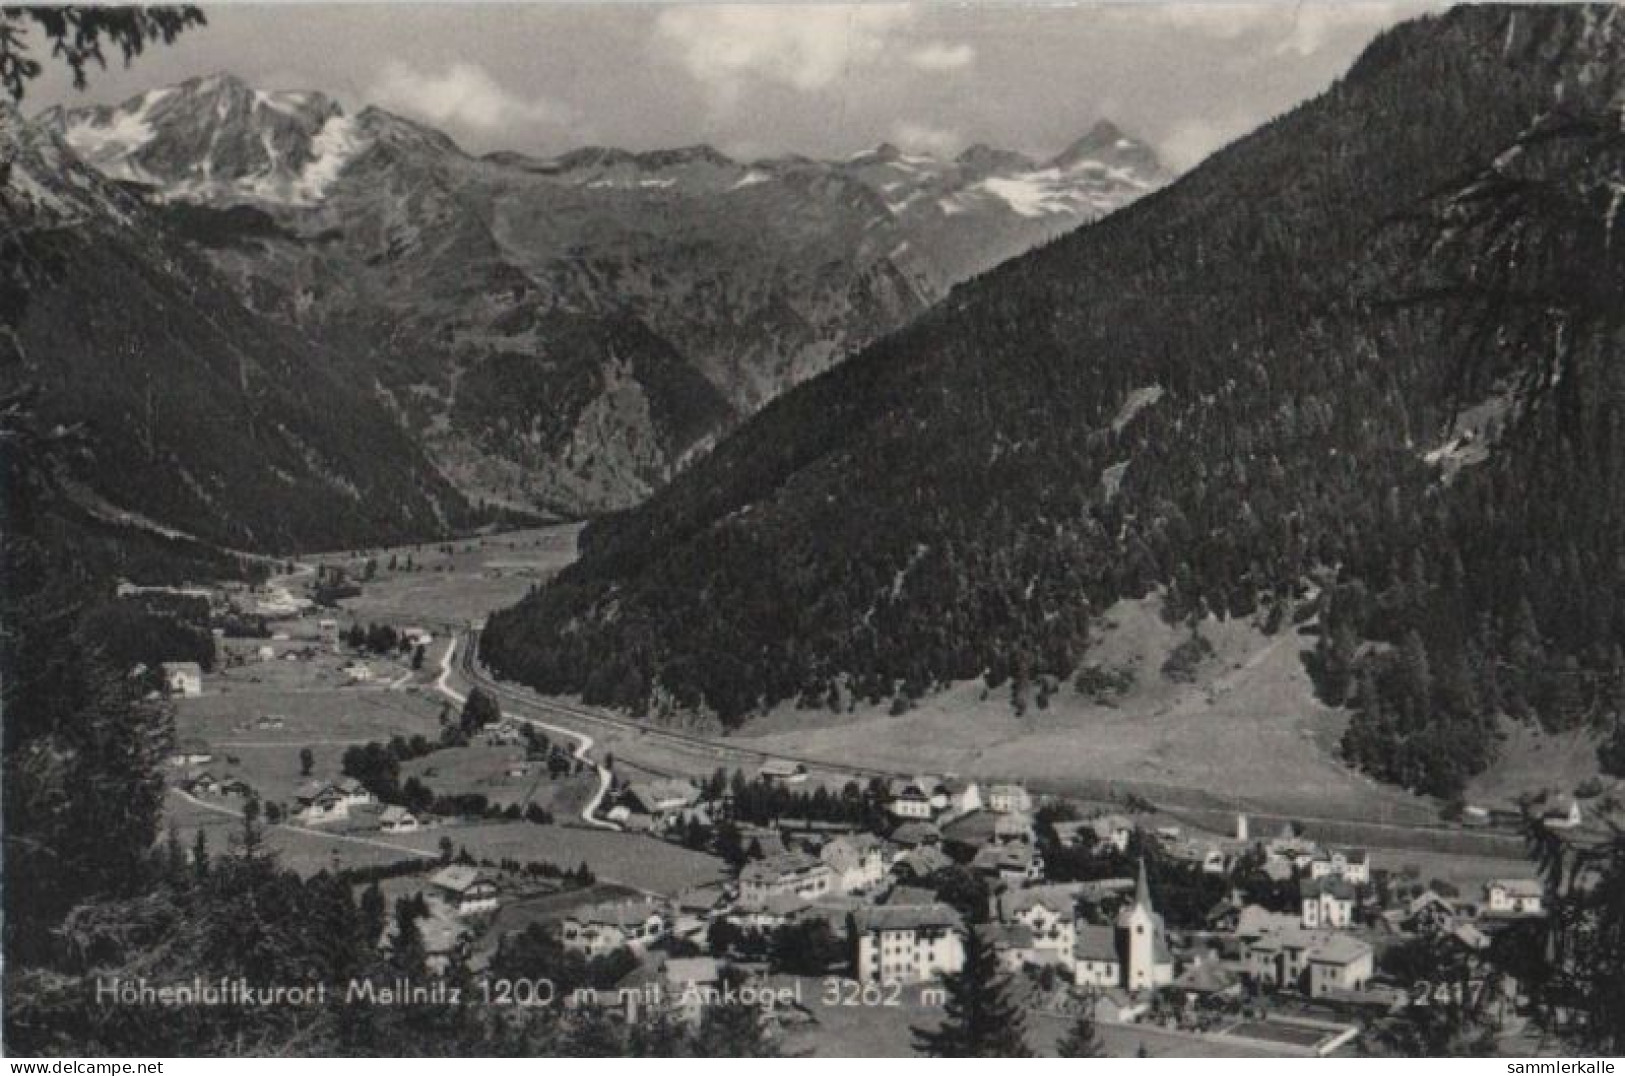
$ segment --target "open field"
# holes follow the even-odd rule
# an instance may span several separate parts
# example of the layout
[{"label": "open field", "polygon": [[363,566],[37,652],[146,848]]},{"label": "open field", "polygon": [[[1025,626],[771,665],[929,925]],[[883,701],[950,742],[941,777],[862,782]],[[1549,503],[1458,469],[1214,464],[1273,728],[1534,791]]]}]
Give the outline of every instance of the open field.
[{"label": "open field", "polygon": [[[1159,619],[1154,599],[1119,602],[1107,611],[1089,662],[1133,673],[1133,687],[1107,705],[1097,704],[1064,683],[1048,707],[1015,716],[1007,687],[992,691],[979,681],[957,684],[895,717],[886,705],[860,705],[847,715],[782,706],[735,737],[739,744],[798,756],[895,768],[1025,778],[1038,790],[1090,798],[1110,798],[1132,790],[1166,805],[1287,818],[1319,818],[1407,826],[1438,821],[1437,804],[1354,772],[1335,757],[1348,714],[1317,701],[1302,660],[1315,638],[1289,629],[1271,638],[1246,621],[1206,621],[1201,630],[1215,650],[1189,685],[1172,682],[1161,672],[1164,660],[1185,636]],[[1472,784],[1471,795],[1486,802],[1504,802],[1526,791],[1553,785],[1568,788],[1596,772],[1593,740],[1583,733],[1547,737],[1520,727],[1511,730],[1500,761]]]},{"label": "open field", "polygon": [[[581,524],[568,524],[456,541],[448,554],[433,544],[365,552],[359,559],[345,552],[305,558],[321,564],[341,565],[357,575],[368,556],[378,562],[377,576],[364,584],[362,596],[341,602],[345,614],[360,620],[394,623],[398,625],[460,623],[480,619],[492,611],[516,603],[531,587],[573,561]],[[415,570],[387,570],[392,554],[400,567],[410,554]]]},{"label": "open field", "polygon": [[[217,777],[237,776],[251,784],[267,802],[289,802],[303,780],[298,762],[301,749],[309,746],[315,758],[312,777],[338,778],[342,754],[350,746],[371,741],[386,741],[395,735],[437,737],[442,700],[426,692],[394,691],[378,687],[327,688],[286,686],[278,689],[239,687],[229,691],[216,691],[216,678],[207,679],[205,696],[176,701],[176,736],[201,739],[211,747],[216,758],[206,768]],[[259,728],[259,718],[272,715],[283,720],[282,728]]]},{"label": "open field", "polygon": [[1582,780],[1600,773],[1596,753],[1599,738],[1589,730],[1545,734],[1539,727],[1504,720],[1502,728],[1505,735],[1498,764],[1469,781],[1467,802],[1488,806],[1512,805],[1523,793],[1555,784],[1570,790]]},{"label": "open field", "polygon": [[1134,672],[1135,685],[1112,706],[1093,703],[1065,684],[1045,710],[1033,706],[1020,718],[1010,708],[1008,688],[990,692],[979,682],[959,684],[894,718],[882,707],[861,707],[847,716],[784,708],[738,738],[751,746],[826,759],[862,759],[876,766],[1029,778],[1060,791],[1077,781],[1079,793],[1105,782],[1120,790],[1203,790],[1210,805],[1233,810],[1264,809],[1408,822],[1434,820],[1437,811],[1427,801],[1368,780],[1336,762],[1326,748],[1340,736],[1347,715],[1316,702],[1300,656],[1313,640],[1289,630],[1271,638],[1244,621],[1206,622],[1202,631],[1216,650],[1190,685],[1171,683],[1161,672],[1163,661],[1184,635],[1160,621],[1154,599],[1116,603],[1103,618],[1107,626],[1090,660]]},{"label": "open field", "polygon": [[[347,834],[286,826],[269,826],[264,829],[265,845],[277,854],[285,866],[303,875],[329,870],[386,864],[425,855],[422,849],[401,846],[396,835],[366,834]],[[240,836],[241,824],[239,816],[201,807],[172,790],[166,802],[167,818],[177,829],[183,843],[189,848],[197,832],[202,829],[212,853],[227,851]],[[224,800],[219,805],[234,812],[241,807],[236,800]]]},{"label": "open field", "polygon": [[549,777],[545,762],[526,763],[526,775],[521,777],[508,777],[509,766],[524,761],[523,747],[474,744],[467,747],[442,749],[427,756],[403,762],[401,769],[401,780],[416,776],[438,795],[481,794],[500,806],[535,804],[555,813],[562,819],[574,818],[586,804],[597,786],[597,778],[591,774],[572,775],[554,780]]},{"label": "open field", "polygon": [[722,860],[653,839],[613,831],[558,825],[540,826],[523,822],[484,822],[465,825],[449,825],[412,834],[390,835],[389,842],[407,848],[436,851],[443,835],[477,858],[547,861],[571,869],[584,861],[600,880],[617,882],[647,892],[670,895],[692,886],[716,881],[724,875]]},{"label": "open field", "polygon": [[[266,826],[266,843],[280,854],[289,867],[302,872],[394,862],[407,858],[437,856],[442,837],[479,859],[550,862],[569,870],[584,862],[600,880],[648,894],[673,895],[689,887],[719,881],[725,872],[720,859],[650,838],[606,830],[515,822],[477,822],[428,827],[415,833],[346,832],[335,826],[331,831],[289,826]],[[173,790],[167,800],[167,813],[188,846],[198,829],[204,830],[212,850],[227,849],[240,831],[240,819],[233,813],[241,807],[237,800],[219,800],[219,810],[202,807]]]}]

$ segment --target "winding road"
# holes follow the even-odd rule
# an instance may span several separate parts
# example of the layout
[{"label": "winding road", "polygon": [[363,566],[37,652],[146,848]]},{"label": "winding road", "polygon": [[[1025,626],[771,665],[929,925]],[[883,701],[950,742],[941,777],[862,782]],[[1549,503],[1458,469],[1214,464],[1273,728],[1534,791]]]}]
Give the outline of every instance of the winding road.
[{"label": "winding road", "polygon": [[[593,768],[598,778],[598,786],[592,798],[583,806],[580,816],[588,825],[603,829],[618,830],[622,828],[616,823],[597,817],[597,811],[608,792],[612,781],[611,772],[591,758],[590,753],[595,741],[588,734],[508,710],[508,716],[516,720],[571,739],[577,744],[571,756]],[[436,690],[445,697],[461,707],[468,697],[450,686],[449,679],[454,669],[453,661],[461,637],[454,633],[440,659],[440,672],[434,684]],[[530,705],[520,700],[514,700],[511,693],[504,693],[511,701],[520,701],[520,705]]]}]

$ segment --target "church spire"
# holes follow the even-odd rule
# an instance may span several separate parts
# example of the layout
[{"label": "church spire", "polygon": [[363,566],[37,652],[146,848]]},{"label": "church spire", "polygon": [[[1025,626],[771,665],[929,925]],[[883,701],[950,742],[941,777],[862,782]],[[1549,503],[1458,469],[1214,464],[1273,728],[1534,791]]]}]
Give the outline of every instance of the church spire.
[{"label": "church spire", "polygon": [[1153,910],[1150,896],[1144,857],[1141,856],[1138,863],[1138,873],[1135,898],[1135,905],[1144,907],[1148,911]]}]

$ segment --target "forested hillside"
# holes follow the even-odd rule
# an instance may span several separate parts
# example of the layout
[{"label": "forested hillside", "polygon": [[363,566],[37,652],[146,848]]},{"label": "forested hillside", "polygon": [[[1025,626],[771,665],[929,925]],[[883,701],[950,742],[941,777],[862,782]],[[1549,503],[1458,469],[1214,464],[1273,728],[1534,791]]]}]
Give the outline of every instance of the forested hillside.
[{"label": "forested hillside", "polygon": [[77,481],[65,487],[90,530],[129,513],[205,540],[232,548],[278,551],[440,535],[470,522],[469,508],[365,385],[336,375],[331,353],[246,308],[220,277],[136,197],[84,166],[56,137],[0,105],[0,388],[35,390],[32,406],[43,424],[83,430],[81,451],[61,462]]},{"label": "forested hillside", "polygon": [[1091,611],[1163,587],[1171,618],[1327,612],[1317,676],[1327,697],[1361,707],[1344,751],[1376,775],[1449,795],[1493,754],[1496,708],[1554,724],[1613,720],[1625,623],[1617,363],[1620,263],[1612,240],[1619,118],[1609,104],[1621,79],[1625,22],[1613,8],[1460,8],[1386,32],[1330,91],[1227,148],[1173,186],[963,287],[929,315],[771,406],[648,505],[588,528],[579,564],[491,625],[484,653],[505,675],[631,709],[709,708],[730,725],[781,699],[821,706],[848,678],[868,698],[915,697],[951,679],[1068,676],[1088,651]]}]

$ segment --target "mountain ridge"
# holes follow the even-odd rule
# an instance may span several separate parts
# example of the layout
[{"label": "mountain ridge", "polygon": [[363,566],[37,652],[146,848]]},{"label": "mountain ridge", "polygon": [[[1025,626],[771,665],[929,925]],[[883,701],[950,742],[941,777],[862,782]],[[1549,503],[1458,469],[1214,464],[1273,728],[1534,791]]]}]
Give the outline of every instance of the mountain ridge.
[{"label": "mountain ridge", "polygon": [[[747,414],[928,308],[954,286],[1007,256],[1106,213],[1166,179],[1159,165],[1125,170],[1094,161],[1067,171],[1004,155],[968,164],[893,152],[831,162],[792,157],[741,163],[705,145],[639,152],[591,146],[543,159],[506,151],[472,157],[440,132],[371,105],[351,114],[322,94],[264,90],[217,74],[86,110],[51,110],[40,117],[109,176],[146,185],[175,226],[208,240],[204,251],[252,309],[345,356],[348,373],[377,392],[412,435],[422,437],[470,499],[573,516],[629,507],[662,485]],[[457,401],[461,391],[488,400],[492,383],[518,384],[517,356],[547,350],[547,332],[579,340],[582,315],[603,322],[599,339],[642,340],[645,360],[618,364],[597,343],[570,359],[558,348],[526,378],[532,413],[490,419]],[[677,399],[698,401],[705,427],[671,421]],[[643,372],[672,368],[673,358],[691,373],[642,382]],[[567,411],[563,423],[543,412],[556,403]],[[622,333],[629,317],[648,332]]]},{"label": "mountain ridge", "polygon": [[[1554,252],[1522,268],[1468,210],[1518,215],[1546,252],[1571,245],[1534,191],[1569,198],[1571,158],[1553,157],[1534,177],[1498,178],[1496,162],[1524,160],[1535,117],[1572,112],[1588,130],[1611,130],[1585,110],[1617,108],[1622,52],[1618,11],[1503,7],[1457,9],[1385,32],[1329,91],[1240,139],[1158,193],[988,272],[857,357],[774,401],[700,465],[639,508],[588,527],[581,559],[542,592],[491,620],[483,651],[497,671],[542,689],[648,713],[703,708],[730,726],[783,699],[817,710],[846,691],[901,707],[943,683],[980,677],[1026,706],[1086,662],[1095,610],[1159,591],[1169,618],[1198,632],[1208,616],[1249,616],[1276,627],[1318,614],[1327,646],[1314,663],[1326,699],[1358,707],[1345,756],[1379,777],[1450,795],[1495,752],[1484,714],[1498,709],[1562,728],[1625,681],[1625,663],[1597,650],[1619,637],[1615,593],[1585,581],[1616,578],[1618,483],[1575,481],[1577,442],[1613,475],[1619,463],[1606,409],[1564,434],[1559,415],[1581,416],[1575,378],[1617,391],[1603,344],[1615,337],[1601,302],[1560,315],[1586,330],[1571,363],[1552,355],[1554,314],[1495,281],[1564,264]],[[1598,277],[1584,293],[1558,279],[1540,282],[1544,301],[1621,293],[1617,259],[1589,241],[1578,264]],[[1534,387],[1479,462],[1485,423],[1464,430],[1461,416],[1482,412],[1509,378]],[[1359,639],[1391,644],[1361,656]]]}]

